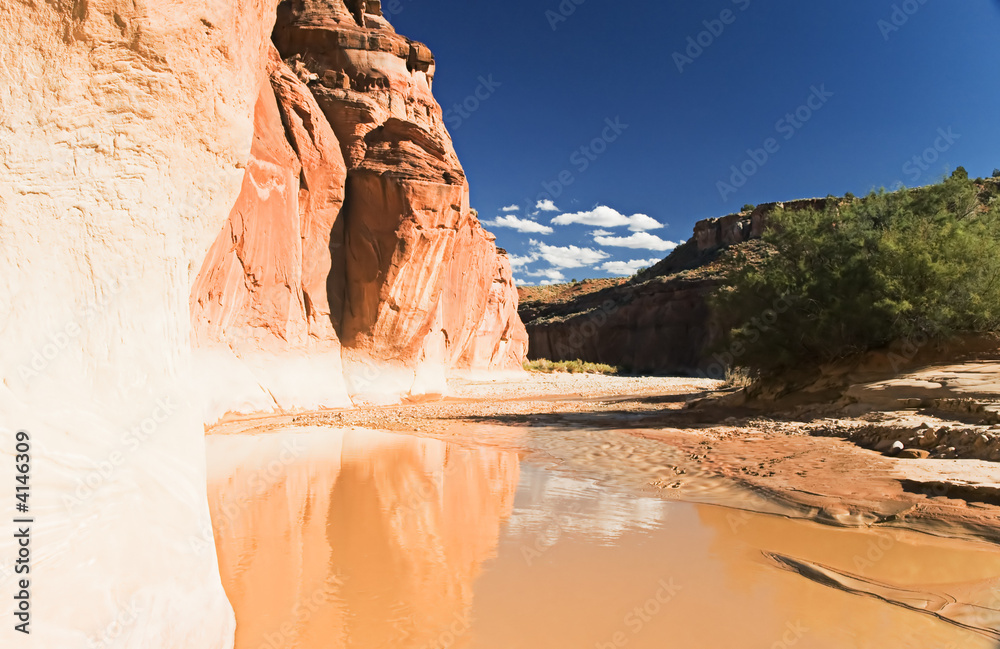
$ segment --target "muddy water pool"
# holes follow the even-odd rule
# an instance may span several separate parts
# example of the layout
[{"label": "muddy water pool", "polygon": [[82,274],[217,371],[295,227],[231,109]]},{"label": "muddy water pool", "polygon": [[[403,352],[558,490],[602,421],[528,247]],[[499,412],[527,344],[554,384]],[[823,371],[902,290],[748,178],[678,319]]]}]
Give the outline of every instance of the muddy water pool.
[{"label": "muddy water pool", "polygon": [[[736,507],[664,500],[654,490],[638,488],[649,471],[638,461],[635,480],[603,480],[607,467],[580,454],[573,461],[537,461],[537,455],[376,431],[316,429],[208,437],[209,494],[222,579],[237,616],[236,649],[443,648],[496,649],[728,648],[735,647],[996,649],[1000,644],[1000,552],[986,543],[934,537],[905,530],[836,528],[774,514],[749,513],[738,508],[739,494],[723,485],[705,490],[729,495]],[[594,440],[597,450],[614,441]],[[627,462],[614,470],[627,473]]]}]

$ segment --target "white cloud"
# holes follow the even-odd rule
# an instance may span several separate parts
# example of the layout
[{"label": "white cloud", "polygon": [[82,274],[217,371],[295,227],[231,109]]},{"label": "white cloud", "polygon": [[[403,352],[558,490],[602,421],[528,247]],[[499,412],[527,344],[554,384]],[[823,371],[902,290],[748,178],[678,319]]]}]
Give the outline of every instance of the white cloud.
[{"label": "white cloud", "polygon": [[512,214],[504,216],[498,216],[492,220],[483,223],[490,226],[513,229],[519,232],[526,233],[551,234],[554,230],[550,227],[536,222],[529,219],[523,219],[515,215]]},{"label": "white cloud", "polygon": [[664,227],[664,225],[644,214],[635,214],[631,216],[627,216],[608,206],[598,205],[590,211],[562,214],[554,218],[550,223],[558,225],[580,224],[601,227],[617,227],[628,226],[629,231],[640,232]]},{"label": "white cloud", "polygon": [[538,254],[532,253],[524,256],[509,255],[509,258],[512,268],[518,268],[532,263],[538,259]]},{"label": "white cloud", "polygon": [[559,211],[559,208],[555,205],[553,201],[549,199],[545,199],[537,202],[536,209],[542,211]]},{"label": "white cloud", "polygon": [[565,281],[566,277],[558,268],[550,268],[526,273],[526,275],[533,277],[542,277],[547,279],[541,283],[552,283]]},{"label": "white cloud", "polygon": [[608,236],[614,234],[613,232],[606,230],[600,229],[592,232],[591,235],[595,237],[602,236]]},{"label": "white cloud", "polygon": [[617,247],[622,247],[636,249],[645,249],[659,251],[667,251],[675,249],[679,244],[661,239],[655,235],[650,234],[646,232],[638,232],[626,237],[598,236],[594,239],[596,243],[602,246]]},{"label": "white cloud", "polygon": [[622,276],[630,276],[634,274],[639,270],[654,265],[661,260],[657,258],[652,259],[623,261],[612,261],[604,263],[600,268],[610,274]]},{"label": "white cloud", "polygon": [[579,268],[593,265],[608,258],[608,253],[590,248],[581,248],[573,245],[561,247],[548,245],[532,239],[531,245],[535,246],[535,251],[540,258],[550,263],[553,267],[564,268]]},{"label": "white cloud", "polygon": [[519,206],[515,204],[516,205],[512,205],[501,208],[503,212],[512,212],[519,211]]}]

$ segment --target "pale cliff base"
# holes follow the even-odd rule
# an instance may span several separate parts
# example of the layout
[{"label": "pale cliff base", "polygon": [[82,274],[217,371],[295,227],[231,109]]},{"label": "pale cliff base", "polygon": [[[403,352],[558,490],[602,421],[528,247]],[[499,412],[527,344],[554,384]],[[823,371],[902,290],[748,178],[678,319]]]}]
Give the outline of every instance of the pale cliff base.
[{"label": "pale cliff base", "polygon": [[346,387],[339,351],[315,352],[260,353],[238,357],[225,347],[199,349],[194,352],[196,383],[204,404],[202,419],[205,424],[211,424],[230,414],[250,414],[313,408],[350,407],[352,403]]},{"label": "pale cliff base", "polygon": [[[221,585],[205,491],[204,443],[200,436],[191,433],[202,428],[197,411],[182,395],[169,391],[134,394],[128,406],[94,402],[63,391],[49,395],[34,390],[32,402],[16,399],[7,388],[0,388],[0,422],[14,422],[30,435],[30,495],[27,515],[4,509],[9,520],[26,515],[31,518],[31,573],[14,573],[17,549],[8,533],[0,544],[0,582],[6,595],[13,596],[21,579],[30,578],[31,608],[30,638],[13,630],[13,621],[0,629],[0,646],[29,646],[42,649],[98,647],[130,649],[199,647],[225,649],[231,646],[236,621]],[[13,452],[16,431],[0,428],[5,449]]]},{"label": "pale cliff base", "polygon": [[194,371],[188,385],[192,402],[201,404],[201,418],[206,426],[236,416],[327,409],[392,405],[408,401],[456,396],[455,386],[467,381],[489,383],[516,381],[528,377],[523,370],[488,371],[484,370],[445,370],[439,363],[427,362],[414,368],[398,363],[372,360],[363,354],[342,353],[334,350],[309,352],[259,353],[239,356],[223,346],[195,350],[193,356]]}]

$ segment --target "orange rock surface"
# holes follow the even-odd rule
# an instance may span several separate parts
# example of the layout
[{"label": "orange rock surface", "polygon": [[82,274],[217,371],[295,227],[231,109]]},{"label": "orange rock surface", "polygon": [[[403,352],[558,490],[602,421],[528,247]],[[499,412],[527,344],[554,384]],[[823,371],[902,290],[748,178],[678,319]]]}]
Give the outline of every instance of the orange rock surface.
[{"label": "orange rock surface", "polygon": [[277,50],[269,60],[270,85],[264,88],[256,106],[254,148],[240,197],[205,261],[190,297],[196,344],[223,344],[238,354],[343,348],[344,377],[349,394],[442,392],[450,370],[519,370],[527,348],[527,335],[517,313],[517,296],[508,259],[469,207],[469,187],[431,90],[435,62],[427,47],[398,35],[381,15],[379,4],[307,1],[281,4],[273,37]]}]

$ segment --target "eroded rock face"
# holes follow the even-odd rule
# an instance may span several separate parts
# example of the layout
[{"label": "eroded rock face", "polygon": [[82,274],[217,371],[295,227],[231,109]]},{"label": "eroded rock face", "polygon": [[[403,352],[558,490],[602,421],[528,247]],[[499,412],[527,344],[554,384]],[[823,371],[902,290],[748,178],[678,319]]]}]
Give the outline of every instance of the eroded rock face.
[{"label": "eroded rock face", "polygon": [[[13,466],[14,427],[28,431],[33,440],[31,514],[45,522],[34,529],[31,589],[34,596],[30,643],[33,647],[232,647],[234,620],[220,582],[205,493],[203,420],[188,387],[190,358],[188,297],[195,274],[237,197],[253,131],[253,108],[263,76],[275,6],[267,0],[178,0],[168,3],[108,0],[45,3],[13,0],[0,4],[0,248],[0,460]],[[9,622],[0,629],[0,646],[17,646],[26,640]],[[0,557],[17,556],[11,534],[0,537]],[[0,507],[7,521],[16,516],[10,497]]]},{"label": "eroded rock face", "polygon": [[719,330],[710,313],[706,297],[719,285],[718,279],[710,277],[685,280],[670,280],[659,277],[640,283],[629,283],[582,296],[568,303],[559,305],[534,305],[531,315],[525,314],[530,340],[530,357],[557,360],[582,360],[613,365],[638,374],[677,373],[699,373],[709,358],[707,352],[718,339]]},{"label": "eroded rock face", "polygon": [[285,346],[306,347],[311,343],[339,348],[334,322],[340,319],[342,284],[328,289],[330,275],[342,278],[343,269],[332,270],[330,246],[342,246],[342,228],[338,227],[346,180],[346,168],[338,141],[308,89],[282,61],[272,47],[268,62],[269,83],[262,87],[255,109],[255,135],[242,190],[226,224],[205,260],[192,292],[192,316],[196,345],[222,341],[246,346],[250,341],[263,349],[283,350]]},{"label": "eroded rock face", "polygon": [[205,419],[213,420],[231,410],[253,411],[275,408],[349,405],[342,374],[339,340],[335,328],[341,317],[344,274],[342,260],[335,269],[331,250],[343,247],[342,211],[346,181],[346,168],[337,138],[309,90],[271,46],[267,63],[268,82],[262,86],[255,108],[253,144],[240,195],[202,265],[191,294],[193,339],[203,371],[214,380],[204,388],[210,399]]},{"label": "eroded rock face", "polygon": [[427,47],[396,34],[381,14],[378,3],[307,0],[297,0],[280,5],[273,41],[300,78],[304,78],[340,142],[348,170],[343,216],[343,247],[333,247],[332,266],[343,269],[343,303],[339,327],[349,388],[354,394],[377,390],[418,393],[443,390],[444,374],[451,369],[519,369],[528,340],[516,312],[517,298],[509,268],[495,248],[494,237],[484,230],[469,206],[468,185],[431,91],[435,62]]},{"label": "eroded rock face", "polygon": [[[435,62],[427,47],[395,34],[376,2],[298,1],[282,3],[273,37],[278,48],[269,59],[270,85],[263,89],[256,105],[253,154],[238,201],[203,264],[191,297],[195,343],[208,376],[228,375],[228,382],[204,386],[212,396],[206,419],[214,419],[230,410],[343,404],[350,395],[443,392],[449,370],[519,370],[527,349],[527,336],[517,314],[517,297],[509,262],[469,208],[469,188],[431,89]],[[298,359],[291,370],[289,355]]]}]

